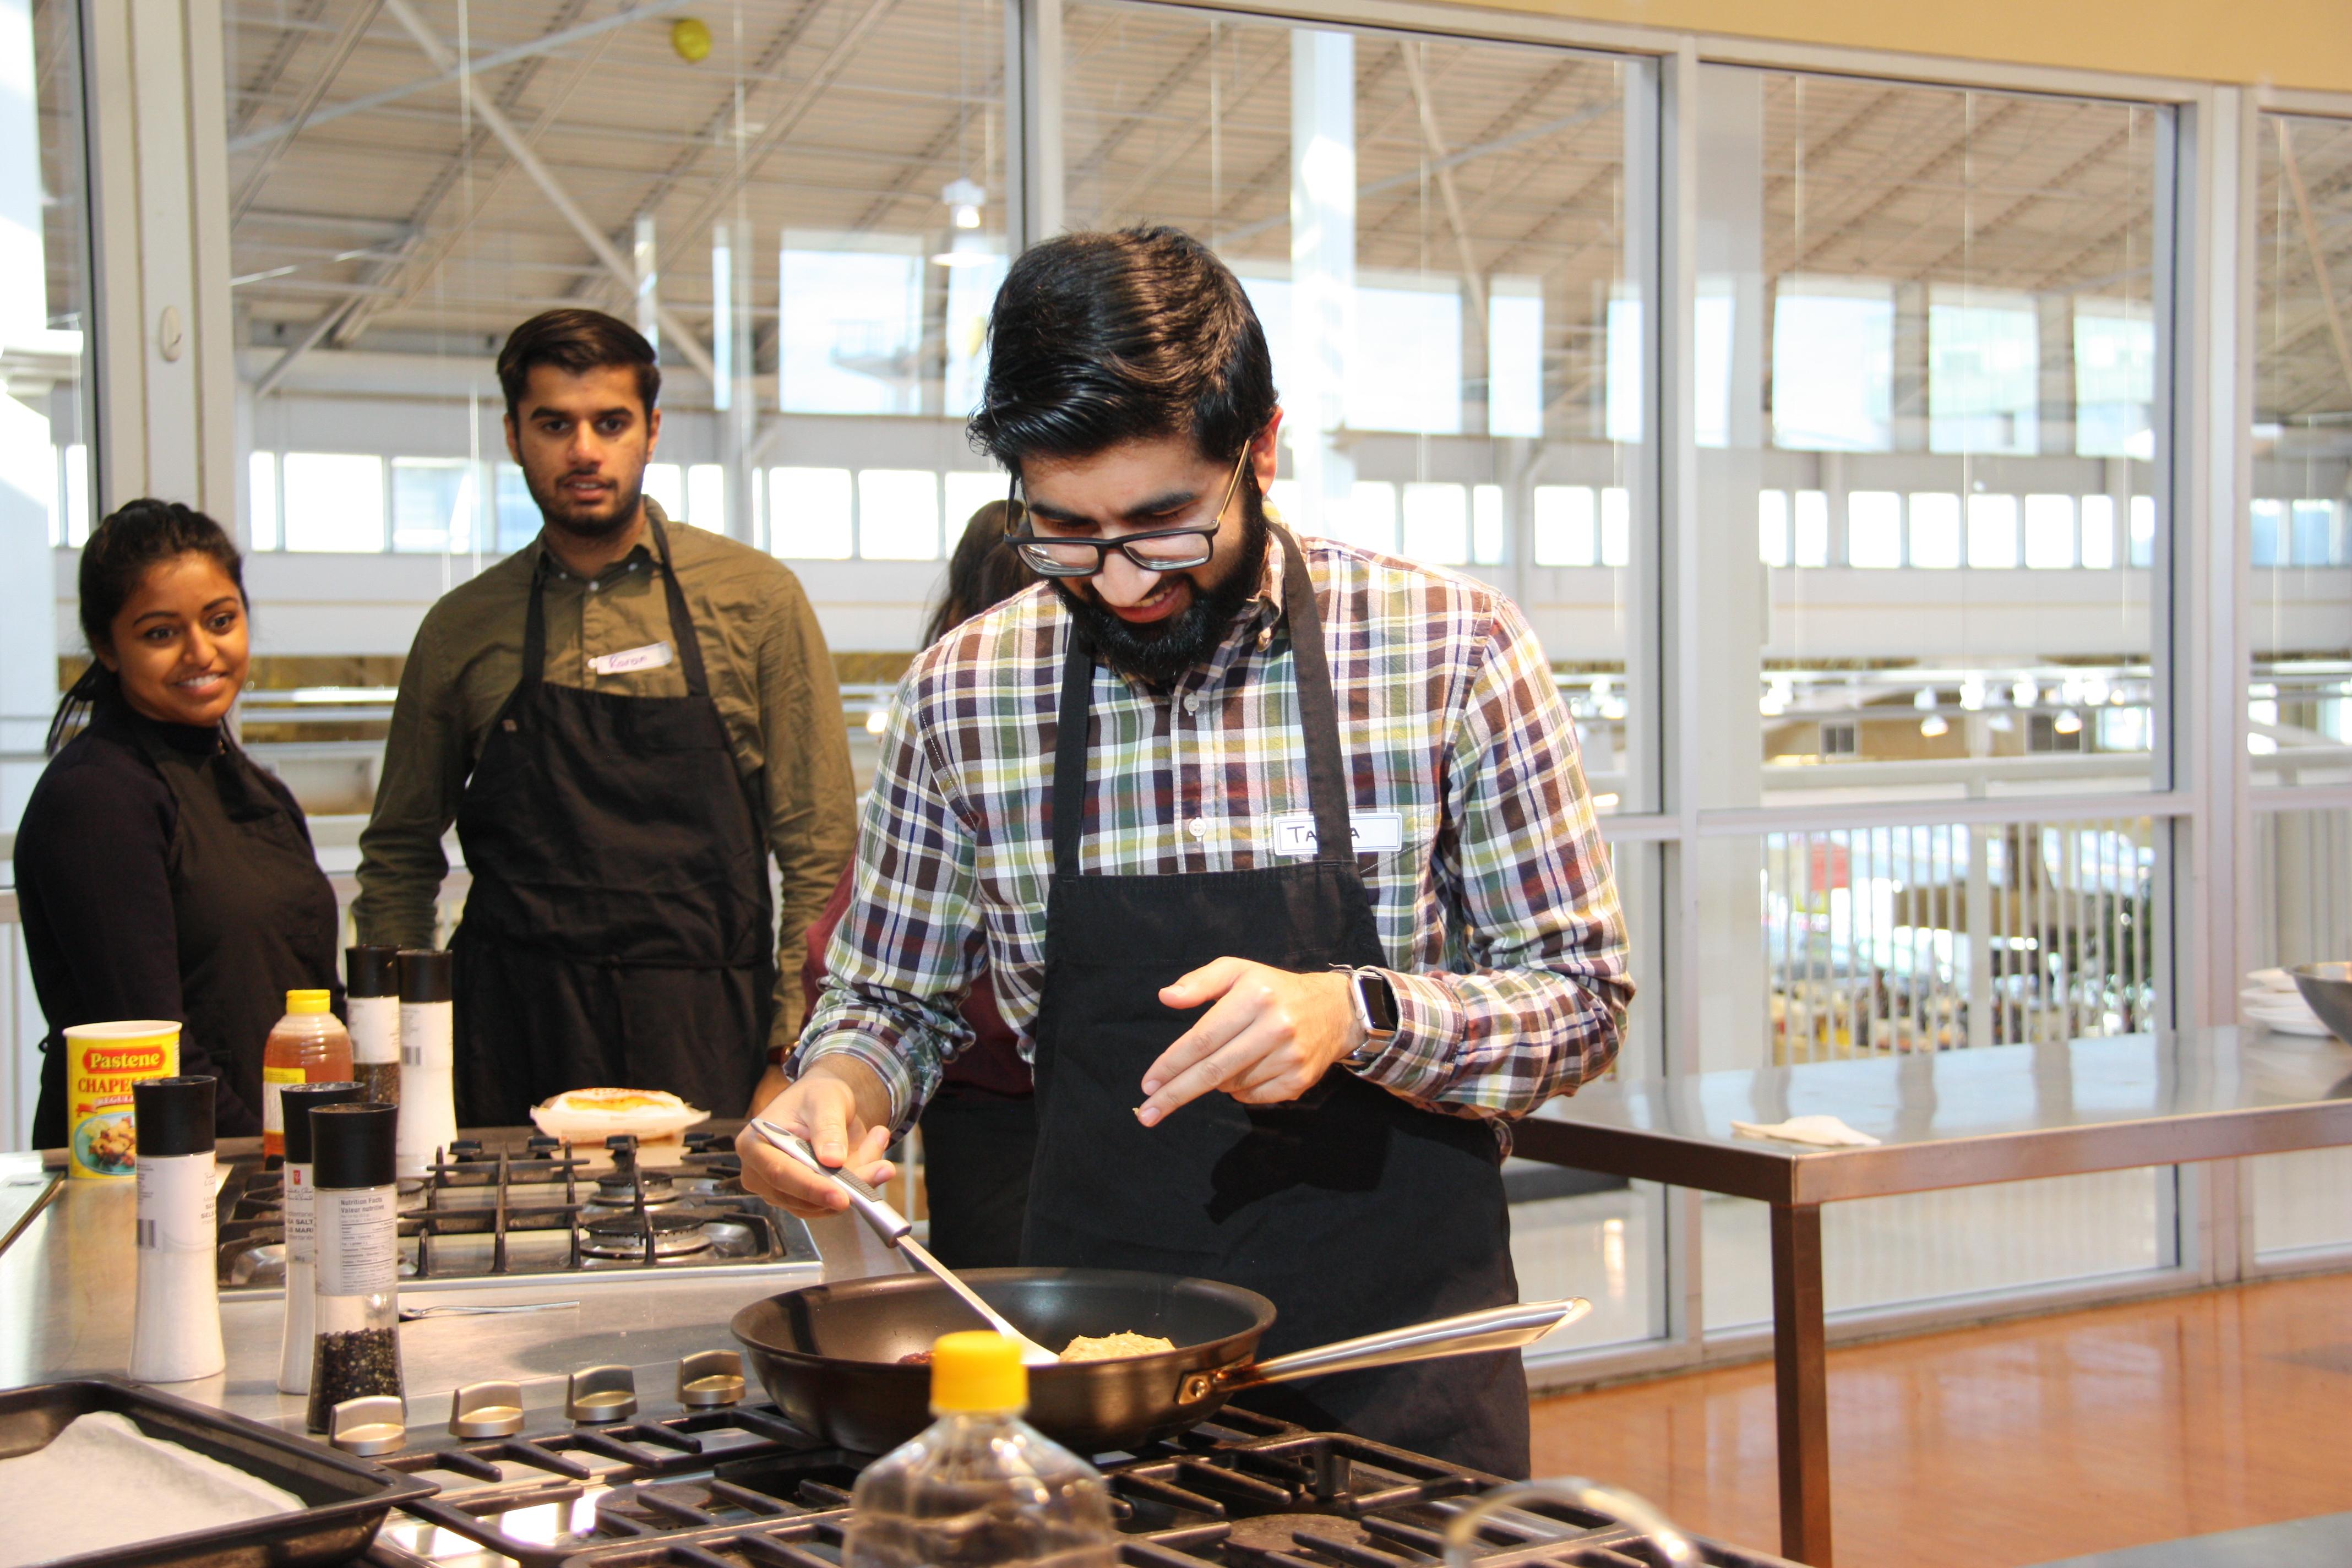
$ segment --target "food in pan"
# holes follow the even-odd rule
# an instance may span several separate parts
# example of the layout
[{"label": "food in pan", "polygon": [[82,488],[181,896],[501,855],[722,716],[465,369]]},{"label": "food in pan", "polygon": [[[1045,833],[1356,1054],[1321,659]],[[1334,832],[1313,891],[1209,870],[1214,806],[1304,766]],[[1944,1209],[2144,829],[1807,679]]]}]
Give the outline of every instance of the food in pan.
[{"label": "food in pan", "polygon": [[1098,1361],[1128,1358],[1172,1351],[1176,1347],[1170,1339],[1121,1331],[1106,1336],[1076,1336],[1060,1353],[1064,1362]]},{"label": "food in pan", "polygon": [[899,1358],[899,1364],[913,1365],[929,1365],[932,1360],[932,1352],[927,1350],[910,1352]]},{"label": "food in pan", "polygon": [[606,1137],[627,1133],[646,1141],[677,1138],[688,1128],[708,1120],[711,1113],[686,1103],[677,1096],[662,1090],[604,1086],[563,1091],[531,1109],[531,1119],[545,1135],[573,1142],[592,1144]]}]

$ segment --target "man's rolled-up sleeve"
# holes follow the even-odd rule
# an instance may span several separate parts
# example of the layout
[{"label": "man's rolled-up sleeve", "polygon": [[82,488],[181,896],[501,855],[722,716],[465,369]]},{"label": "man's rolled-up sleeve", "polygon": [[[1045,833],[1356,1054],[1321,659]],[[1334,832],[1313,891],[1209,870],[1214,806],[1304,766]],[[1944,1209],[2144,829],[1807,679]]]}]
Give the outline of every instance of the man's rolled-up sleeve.
[{"label": "man's rolled-up sleeve", "polygon": [[885,736],[882,763],[861,821],[849,905],[826,950],[826,979],[789,1068],[795,1078],[827,1056],[846,1055],[867,1064],[889,1089],[893,1127],[904,1131],[937,1089],[944,1064],[971,1043],[971,1032],[958,1007],[982,962],[984,942],[976,908],[975,839],[941,787],[934,763],[915,731],[916,689],[910,678],[895,702]]},{"label": "man's rolled-up sleeve", "polygon": [[1498,600],[1451,749],[1444,825],[1435,860],[1440,898],[1447,904],[1457,963],[1444,972],[1393,974],[1400,1014],[1398,1037],[1359,1069],[1361,1075],[1413,1100],[1475,1115],[1516,1118],[1605,1072],[1616,1055],[1631,995],[1625,931],[1607,845],[1602,841],[1580,764],[1574,728],[1533,632],[1509,603]]},{"label": "man's rolled-up sleeve", "polygon": [[440,655],[433,614],[428,613],[404,664],[386,740],[379,785],[368,825],[360,837],[359,892],[352,910],[360,942],[424,949],[436,946],[437,898],[448,868],[441,839],[453,820],[470,765],[465,721],[452,662]]}]

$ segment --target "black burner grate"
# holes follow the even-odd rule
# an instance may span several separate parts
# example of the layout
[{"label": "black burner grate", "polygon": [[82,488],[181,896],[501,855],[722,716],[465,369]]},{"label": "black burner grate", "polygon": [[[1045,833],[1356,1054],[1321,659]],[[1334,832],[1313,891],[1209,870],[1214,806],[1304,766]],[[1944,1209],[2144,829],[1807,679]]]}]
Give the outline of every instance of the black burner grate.
[{"label": "black burner grate", "polygon": [[[766,1405],[403,1454],[384,1462],[444,1487],[387,1527],[371,1555],[382,1568],[477,1559],[428,1538],[433,1529],[531,1568],[839,1568],[851,1486],[866,1458],[815,1444]],[[1139,1454],[1102,1458],[1120,1530],[1122,1568],[1433,1568],[1444,1562],[1443,1531],[1453,1511],[1502,1480],[1350,1436],[1315,1433],[1228,1407],[1211,1423]],[[1538,1502],[1482,1521],[1479,1568],[1666,1568],[1663,1558],[1625,1527],[1573,1508]],[[1700,1541],[1698,1560],[1711,1568],[1790,1568],[1778,1558]]]}]

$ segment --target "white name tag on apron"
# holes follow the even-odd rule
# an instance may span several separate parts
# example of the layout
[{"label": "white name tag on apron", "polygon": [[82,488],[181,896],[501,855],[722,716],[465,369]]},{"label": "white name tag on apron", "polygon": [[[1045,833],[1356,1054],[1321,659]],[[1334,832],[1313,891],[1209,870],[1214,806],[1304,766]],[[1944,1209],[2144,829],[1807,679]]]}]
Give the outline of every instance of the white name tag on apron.
[{"label": "white name tag on apron", "polygon": [[[1390,853],[1402,848],[1402,815],[1393,812],[1353,813],[1351,822],[1355,851],[1360,854]],[[1311,812],[1279,816],[1274,819],[1275,850],[1278,856],[1288,858],[1310,858],[1318,851],[1318,835]]]},{"label": "white name tag on apron", "polygon": [[676,657],[670,642],[663,641],[655,644],[591,658],[588,666],[594,674],[608,676],[661,668],[671,664]]}]

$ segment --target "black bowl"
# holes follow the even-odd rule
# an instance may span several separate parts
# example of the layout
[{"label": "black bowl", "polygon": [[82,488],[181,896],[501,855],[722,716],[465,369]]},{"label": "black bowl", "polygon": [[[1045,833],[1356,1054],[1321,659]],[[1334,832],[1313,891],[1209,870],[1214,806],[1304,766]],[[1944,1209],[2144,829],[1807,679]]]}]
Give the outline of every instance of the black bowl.
[{"label": "black bowl", "polygon": [[2337,962],[2303,964],[2289,971],[2305,1000],[2315,1015],[2338,1039],[2352,1044],[2352,963]]}]

